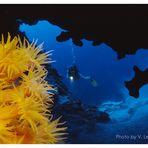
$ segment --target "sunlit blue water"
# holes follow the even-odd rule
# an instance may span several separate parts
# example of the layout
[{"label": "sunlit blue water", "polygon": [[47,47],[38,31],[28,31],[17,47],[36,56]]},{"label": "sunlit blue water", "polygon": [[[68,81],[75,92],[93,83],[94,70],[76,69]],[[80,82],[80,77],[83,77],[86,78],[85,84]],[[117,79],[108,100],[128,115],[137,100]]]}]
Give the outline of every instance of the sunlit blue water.
[{"label": "sunlit blue water", "polygon": [[[38,39],[38,43],[44,42],[44,50],[54,50],[51,59],[57,61],[52,64],[58,71],[63,78],[63,80],[68,87],[73,93],[76,96],[81,99],[83,103],[89,104],[93,104],[98,105],[100,109],[109,113],[114,122],[119,124],[109,126],[105,125],[106,132],[119,133],[131,133],[135,134],[142,133],[148,130],[148,128],[145,122],[148,122],[147,115],[148,111],[147,107],[148,101],[148,85],[143,86],[140,90],[140,95],[138,99],[136,99],[128,95],[128,91],[124,85],[124,81],[132,79],[134,75],[133,66],[136,65],[142,70],[146,69],[148,66],[148,50],[141,49],[137,51],[135,55],[128,55],[124,58],[120,60],[117,59],[117,53],[110,47],[105,44],[101,44],[100,46],[92,46],[92,42],[83,39],[83,46],[81,47],[76,46],[69,40],[65,42],[57,42],[56,38],[63,30],[57,26],[53,25],[46,21],[39,21],[36,25],[32,25],[22,24],[20,27],[20,31],[25,33],[27,37],[30,41]],[[68,67],[72,65],[74,60],[73,56],[77,57],[76,58],[76,64],[80,72],[81,73],[86,76],[90,76],[95,79],[98,83],[98,87],[93,87],[88,80],[82,79],[76,82],[70,80],[67,76],[67,71]],[[115,126],[116,130],[112,131],[114,130],[111,128]],[[132,129],[127,132],[127,128]],[[108,133],[102,133],[105,134],[110,134]],[[72,53],[72,48],[74,49]],[[130,111],[132,107],[132,112]],[[135,130],[137,128],[140,130]]]},{"label": "sunlit blue water", "polygon": [[[26,24],[22,24],[19,29],[26,34],[30,41],[38,39],[38,43],[44,42],[44,50],[54,50],[53,52],[52,59],[57,61],[52,64],[59,72],[63,77],[65,83],[66,83],[76,96],[77,96],[84,102],[94,104],[106,101],[107,100],[119,101],[124,99],[128,97],[128,92],[124,85],[124,80],[130,80],[134,75],[133,66],[136,65],[141,69],[144,70],[148,64],[148,51],[142,49],[137,51],[136,55],[129,55],[125,58],[118,61],[116,52],[110,47],[105,44],[101,44],[100,46],[92,46],[90,41],[83,40],[84,45],[83,47],[79,47],[72,44],[74,50],[74,54],[76,58],[76,64],[80,72],[81,73],[86,76],[88,75],[97,80],[98,84],[96,88],[91,85],[89,81],[82,79],[76,82],[71,82],[67,77],[67,70],[70,65],[72,65],[73,61],[72,49],[71,44],[71,40],[64,42],[56,42],[56,37],[63,30],[57,26],[53,25],[46,21],[39,21],[36,25],[30,26]],[[148,95],[145,91],[143,95]]]}]

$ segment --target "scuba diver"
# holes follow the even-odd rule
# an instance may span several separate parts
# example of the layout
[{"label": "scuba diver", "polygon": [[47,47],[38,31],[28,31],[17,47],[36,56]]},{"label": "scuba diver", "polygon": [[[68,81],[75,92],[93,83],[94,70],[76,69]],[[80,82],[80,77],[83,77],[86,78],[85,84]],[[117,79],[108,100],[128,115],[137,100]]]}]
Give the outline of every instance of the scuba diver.
[{"label": "scuba diver", "polygon": [[71,80],[79,80],[80,78],[79,72],[77,67],[75,66],[77,65],[72,65],[74,66],[69,67],[68,72],[68,76],[70,79]]},{"label": "scuba diver", "polygon": [[81,78],[87,80],[89,80],[91,84],[93,87],[97,87],[98,85],[97,81],[89,76],[85,76],[80,73],[76,65],[76,58],[74,53],[74,49],[72,45],[72,41],[71,44],[72,53],[73,61],[73,65],[68,68],[68,73],[67,71],[68,78],[72,81],[79,80]]},{"label": "scuba diver", "polygon": [[71,66],[70,66],[68,70],[68,77],[71,81],[80,80],[78,79],[82,78],[86,80],[89,80],[91,84],[93,87],[97,87],[98,85],[97,81],[89,76],[85,76],[80,73],[76,65],[75,64]]}]

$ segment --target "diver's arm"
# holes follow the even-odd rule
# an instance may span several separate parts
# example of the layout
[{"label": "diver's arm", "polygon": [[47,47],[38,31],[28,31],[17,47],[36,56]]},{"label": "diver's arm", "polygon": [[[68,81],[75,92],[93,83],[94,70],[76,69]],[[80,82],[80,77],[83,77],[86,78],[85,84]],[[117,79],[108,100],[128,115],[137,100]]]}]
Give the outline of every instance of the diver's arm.
[{"label": "diver's arm", "polygon": [[85,76],[80,73],[79,72],[80,77],[86,80],[90,80],[91,84],[93,87],[97,87],[98,85],[97,81],[94,79],[93,79],[89,76]]},{"label": "diver's arm", "polygon": [[84,79],[90,80],[92,78],[89,76],[85,76],[80,73],[79,72],[80,77]]}]

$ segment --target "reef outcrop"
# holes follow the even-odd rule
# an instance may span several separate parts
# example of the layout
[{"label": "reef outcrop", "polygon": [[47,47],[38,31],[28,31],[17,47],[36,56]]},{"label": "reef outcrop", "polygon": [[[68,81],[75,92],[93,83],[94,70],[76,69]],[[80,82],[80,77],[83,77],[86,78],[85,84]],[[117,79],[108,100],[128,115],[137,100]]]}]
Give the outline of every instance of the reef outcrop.
[{"label": "reef outcrop", "polygon": [[[53,112],[55,112],[58,117],[58,114],[62,115],[62,119],[66,121],[65,125],[69,128],[67,129],[68,133],[68,143],[87,143],[87,141],[86,142],[80,140],[90,137],[92,137],[97,130],[99,129],[99,125],[103,123],[107,125],[110,121],[111,120],[108,113],[100,111],[99,111],[97,106],[91,106],[83,104],[79,99],[71,99],[73,100],[68,100],[65,102],[61,104],[57,103],[54,108]],[[89,140],[88,140],[89,143],[91,141]],[[66,95],[65,97],[67,97]],[[96,142],[97,144],[97,141]]]}]

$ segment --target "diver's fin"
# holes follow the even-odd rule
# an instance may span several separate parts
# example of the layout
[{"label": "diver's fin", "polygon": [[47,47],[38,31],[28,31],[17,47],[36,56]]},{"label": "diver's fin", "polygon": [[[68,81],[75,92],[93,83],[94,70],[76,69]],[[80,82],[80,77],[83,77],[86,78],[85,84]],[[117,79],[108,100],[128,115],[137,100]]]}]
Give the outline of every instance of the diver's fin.
[{"label": "diver's fin", "polygon": [[95,79],[91,79],[91,84],[93,87],[97,87],[98,85],[97,81]]}]

